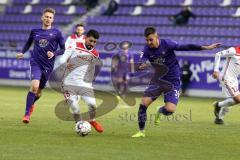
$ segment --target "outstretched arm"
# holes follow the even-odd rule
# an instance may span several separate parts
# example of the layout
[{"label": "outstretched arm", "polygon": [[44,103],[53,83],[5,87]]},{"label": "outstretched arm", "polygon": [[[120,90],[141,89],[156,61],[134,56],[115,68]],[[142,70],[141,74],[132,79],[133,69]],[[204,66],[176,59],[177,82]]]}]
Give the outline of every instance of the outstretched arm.
[{"label": "outstretched arm", "polygon": [[221,43],[215,43],[210,45],[204,46],[202,46],[202,49],[205,50],[211,50],[217,48],[221,46]]},{"label": "outstretched arm", "polygon": [[211,50],[219,47],[220,46],[222,45],[219,43],[215,43],[210,45],[204,46],[202,46],[193,44],[181,45],[177,45],[175,49],[175,50],[180,51],[187,51],[202,50]]}]

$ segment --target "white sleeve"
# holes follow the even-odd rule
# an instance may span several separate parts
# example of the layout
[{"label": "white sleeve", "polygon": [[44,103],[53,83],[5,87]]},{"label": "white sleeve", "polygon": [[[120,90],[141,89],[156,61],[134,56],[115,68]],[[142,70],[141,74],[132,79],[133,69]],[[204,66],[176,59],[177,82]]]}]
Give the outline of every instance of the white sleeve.
[{"label": "white sleeve", "polygon": [[64,53],[59,59],[59,64],[61,65],[67,62],[67,61],[71,56],[73,52],[73,49],[66,49]]},{"label": "white sleeve", "polygon": [[70,35],[65,42],[65,48],[68,49],[69,47],[70,46],[71,46],[72,41]]},{"label": "white sleeve", "polygon": [[229,48],[229,49],[218,52],[215,54],[214,71],[217,72],[219,72],[219,68],[221,59],[221,57],[230,57],[236,55],[236,51],[234,47],[233,47]]}]

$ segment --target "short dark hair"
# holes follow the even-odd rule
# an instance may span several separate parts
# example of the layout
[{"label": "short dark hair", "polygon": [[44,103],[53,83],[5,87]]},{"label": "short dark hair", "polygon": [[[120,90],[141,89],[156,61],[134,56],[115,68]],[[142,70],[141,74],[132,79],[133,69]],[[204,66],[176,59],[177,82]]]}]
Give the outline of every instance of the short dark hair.
[{"label": "short dark hair", "polygon": [[47,12],[52,13],[54,16],[56,14],[56,10],[52,8],[46,8],[43,10],[43,14],[45,14]]},{"label": "short dark hair", "polygon": [[89,37],[94,37],[95,39],[99,39],[100,36],[99,35],[98,31],[92,29],[88,31],[86,36]]},{"label": "short dark hair", "polygon": [[146,27],[144,31],[144,36],[146,37],[150,35],[151,34],[155,34],[156,33],[156,29],[153,27]]},{"label": "short dark hair", "polygon": [[80,24],[76,24],[75,27],[76,28],[80,27],[84,27],[86,26],[82,23],[78,23]]}]

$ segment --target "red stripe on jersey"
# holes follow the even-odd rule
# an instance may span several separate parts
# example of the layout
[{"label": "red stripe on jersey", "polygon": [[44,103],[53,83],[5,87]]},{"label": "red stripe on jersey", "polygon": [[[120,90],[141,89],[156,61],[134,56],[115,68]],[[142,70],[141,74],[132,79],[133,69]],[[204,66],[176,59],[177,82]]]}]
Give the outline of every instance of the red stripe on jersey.
[{"label": "red stripe on jersey", "polygon": [[76,48],[77,50],[81,50],[85,52],[89,53],[95,56],[95,57],[99,57],[99,53],[96,49],[90,50],[90,51],[86,49],[83,43],[77,42],[76,43]]},{"label": "red stripe on jersey", "polygon": [[238,55],[239,57],[240,53],[240,47],[234,47],[236,51],[236,55]]},{"label": "red stripe on jersey", "polygon": [[77,39],[77,36],[74,34],[73,33],[70,37],[72,38],[70,39]]},{"label": "red stripe on jersey", "polygon": [[79,48],[86,49],[83,43],[77,42],[76,43],[76,48]]}]

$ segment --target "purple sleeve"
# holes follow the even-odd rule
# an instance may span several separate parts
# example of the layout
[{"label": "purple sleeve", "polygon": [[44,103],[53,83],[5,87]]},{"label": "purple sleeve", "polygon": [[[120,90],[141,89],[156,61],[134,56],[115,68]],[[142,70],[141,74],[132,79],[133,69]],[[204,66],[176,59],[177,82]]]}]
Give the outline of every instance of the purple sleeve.
[{"label": "purple sleeve", "polygon": [[202,50],[202,46],[193,44],[188,44],[184,45],[178,45],[175,50],[180,51],[189,51]]},{"label": "purple sleeve", "polygon": [[33,31],[31,30],[29,37],[21,52],[24,53],[30,48],[33,41]]},{"label": "purple sleeve", "polygon": [[60,50],[55,51],[54,54],[55,55],[57,56],[60,55],[64,54],[65,50],[65,42],[61,32],[59,30],[58,39],[58,43],[60,47]]},{"label": "purple sleeve", "polygon": [[181,51],[191,51],[198,50],[202,50],[202,46],[193,44],[189,44],[181,45],[174,41],[168,40],[168,45],[172,50]]}]

